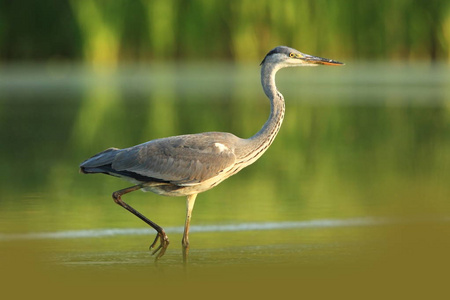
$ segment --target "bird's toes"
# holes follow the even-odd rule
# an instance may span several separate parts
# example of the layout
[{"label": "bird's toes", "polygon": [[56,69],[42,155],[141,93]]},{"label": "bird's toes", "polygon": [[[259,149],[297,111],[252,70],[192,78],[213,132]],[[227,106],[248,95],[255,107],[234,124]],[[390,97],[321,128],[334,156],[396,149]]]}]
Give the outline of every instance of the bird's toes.
[{"label": "bird's toes", "polygon": [[158,233],[154,241],[150,246],[150,249],[153,249],[159,240],[160,243],[159,244],[157,248],[152,251],[152,255],[158,254],[156,256],[156,261],[164,255],[169,244],[169,240],[166,234],[164,233]]}]

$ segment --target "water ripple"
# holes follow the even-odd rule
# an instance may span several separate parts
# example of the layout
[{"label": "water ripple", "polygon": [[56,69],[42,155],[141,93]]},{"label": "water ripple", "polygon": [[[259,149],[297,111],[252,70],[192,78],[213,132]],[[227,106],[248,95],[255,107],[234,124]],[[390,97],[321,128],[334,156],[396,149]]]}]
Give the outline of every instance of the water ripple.
[{"label": "water ripple", "polygon": [[[237,224],[202,225],[192,226],[189,232],[235,232],[244,231],[293,229],[316,228],[358,227],[365,226],[375,226],[410,223],[415,222],[446,222],[450,221],[450,217],[437,219],[433,218],[421,219],[378,218],[367,217],[363,218],[339,219],[325,219],[302,221],[268,222],[241,223]],[[0,233],[0,241],[27,240],[56,239],[92,238],[103,237],[107,237],[123,235],[152,235],[156,232],[150,228],[107,228],[105,229],[75,230],[52,232],[36,232],[13,234],[4,234]],[[165,228],[166,233],[183,233],[183,227],[169,227]]]}]

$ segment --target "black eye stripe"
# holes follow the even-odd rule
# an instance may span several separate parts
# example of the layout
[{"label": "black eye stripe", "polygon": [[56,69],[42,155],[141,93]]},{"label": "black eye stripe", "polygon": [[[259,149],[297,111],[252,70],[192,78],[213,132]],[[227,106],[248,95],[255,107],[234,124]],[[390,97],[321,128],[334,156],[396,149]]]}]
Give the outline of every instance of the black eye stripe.
[{"label": "black eye stripe", "polygon": [[264,58],[260,65],[262,65],[266,60],[266,58],[274,54],[283,54],[287,56],[294,57],[296,56],[292,56],[291,55],[292,52],[292,55],[296,55],[296,53],[291,51],[295,49],[291,49],[291,48],[284,46],[278,46],[270,51]]}]

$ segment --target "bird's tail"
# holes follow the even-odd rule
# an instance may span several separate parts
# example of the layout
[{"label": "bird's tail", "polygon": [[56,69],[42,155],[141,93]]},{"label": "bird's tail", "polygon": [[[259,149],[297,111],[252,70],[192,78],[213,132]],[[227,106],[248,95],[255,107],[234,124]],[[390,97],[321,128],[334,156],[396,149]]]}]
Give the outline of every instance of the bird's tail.
[{"label": "bird's tail", "polygon": [[120,149],[116,148],[109,148],[97,154],[86,160],[80,164],[80,173],[86,174],[93,173],[104,173],[105,171],[102,167],[106,166],[111,165],[111,164],[116,156],[118,151],[120,151]]}]

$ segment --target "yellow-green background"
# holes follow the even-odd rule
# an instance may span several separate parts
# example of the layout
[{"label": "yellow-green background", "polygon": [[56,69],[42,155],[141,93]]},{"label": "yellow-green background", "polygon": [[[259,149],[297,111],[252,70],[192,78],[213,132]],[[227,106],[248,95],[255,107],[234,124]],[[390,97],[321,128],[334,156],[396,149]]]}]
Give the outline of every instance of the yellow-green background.
[{"label": "yellow-green background", "polygon": [[[199,195],[194,212],[192,226],[337,220],[389,220],[366,226],[326,227],[230,232],[193,232],[191,236],[191,266],[185,271],[181,264],[181,233],[172,233],[169,251],[156,267],[147,249],[154,234],[89,238],[0,240],[3,295],[66,297],[113,296],[166,297],[232,298],[263,296],[273,298],[330,294],[337,299],[343,296],[361,299],[400,298],[405,295],[428,298],[444,291],[449,263],[450,167],[450,48],[450,2],[442,1],[73,1],[0,1],[0,237],[108,228],[146,228],[145,224],[113,203],[110,193],[130,185],[126,182],[102,175],[88,176],[78,174],[79,162],[108,147],[127,147],[159,137],[207,131],[227,131],[246,138],[257,132],[267,118],[269,107],[259,83],[259,63],[268,51],[278,45],[288,45],[306,53],[346,62],[346,66],[281,70],[276,81],[286,100],[286,119],[275,142],[261,160],[207,193]],[[184,199],[138,192],[126,196],[126,201],[163,227],[178,227],[184,224]]]}]

